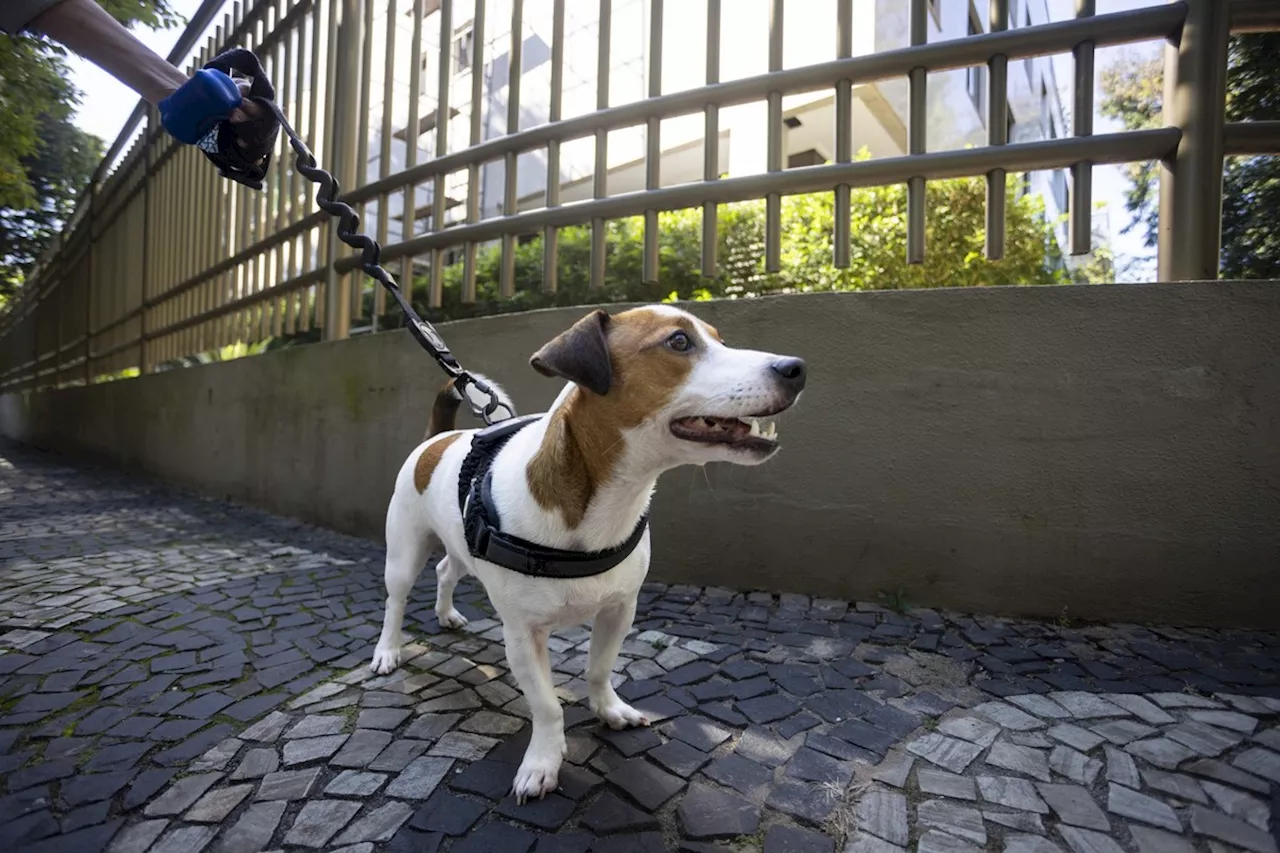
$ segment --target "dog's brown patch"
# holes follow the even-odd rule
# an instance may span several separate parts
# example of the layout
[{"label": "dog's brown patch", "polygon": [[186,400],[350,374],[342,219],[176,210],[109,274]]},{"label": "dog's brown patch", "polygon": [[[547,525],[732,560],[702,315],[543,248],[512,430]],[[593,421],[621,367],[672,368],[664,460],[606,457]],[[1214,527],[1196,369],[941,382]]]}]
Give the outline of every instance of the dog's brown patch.
[{"label": "dog's brown patch", "polygon": [[698,353],[680,354],[664,345],[670,334],[680,329],[697,338],[694,318],[639,308],[608,317],[606,334],[613,378],[607,394],[600,395],[576,386],[563,406],[553,414],[540,449],[527,465],[527,480],[533,497],[545,511],[559,510],[570,529],[580,524],[597,489],[608,482],[624,449],[623,431],[636,427],[665,406],[691,372]]},{"label": "dog's brown patch", "polygon": [[444,453],[455,441],[461,437],[462,433],[453,433],[442,437],[432,442],[422,450],[414,469],[414,485],[419,494],[423,493],[427,487],[434,472]]}]

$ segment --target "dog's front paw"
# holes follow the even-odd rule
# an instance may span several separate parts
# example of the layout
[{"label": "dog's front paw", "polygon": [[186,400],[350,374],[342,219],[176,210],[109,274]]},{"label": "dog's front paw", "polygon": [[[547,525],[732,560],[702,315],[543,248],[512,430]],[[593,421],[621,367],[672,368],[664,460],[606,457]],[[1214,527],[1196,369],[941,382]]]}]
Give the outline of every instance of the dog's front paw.
[{"label": "dog's front paw", "polygon": [[649,726],[649,721],[643,714],[621,700],[615,697],[612,701],[599,704],[595,708],[596,716],[612,729],[617,730],[635,726]]},{"label": "dog's front paw", "polygon": [[558,785],[558,772],[562,762],[563,748],[536,750],[531,746],[527,752],[517,772],[513,783],[512,792],[518,805],[522,805],[530,799],[538,799],[555,790]]},{"label": "dog's front paw", "polygon": [[392,647],[386,647],[379,645],[375,650],[371,665],[372,671],[380,675],[390,674],[399,664],[401,656],[401,649],[398,644]]},{"label": "dog's front paw", "polygon": [[445,629],[460,629],[468,624],[469,620],[464,616],[455,608],[450,608],[449,610],[442,612],[437,611],[437,618],[441,627]]}]

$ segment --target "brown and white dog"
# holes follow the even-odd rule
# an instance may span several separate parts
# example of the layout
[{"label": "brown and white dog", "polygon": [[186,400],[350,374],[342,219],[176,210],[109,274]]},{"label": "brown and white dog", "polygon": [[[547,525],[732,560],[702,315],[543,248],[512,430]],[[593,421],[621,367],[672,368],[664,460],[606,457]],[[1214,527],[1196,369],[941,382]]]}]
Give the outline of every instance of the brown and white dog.
[{"label": "brown and white dog", "polygon": [[[602,551],[629,539],[647,509],[660,473],[676,466],[721,461],[753,466],[769,459],[779,448],[771,417],[793,406],[804,388],[807,370],[802,359],[728,347],[714,328],[674,306],[649,306],[615,314],[595,310],[534,354],[530,363],[537,372],[570,380],[547,413],[515,434],[498,452],[492,464],[492,495],[504,532],[543,546],[580,551]],[[562,710],[553,689],[547,642],[551,631],[592,621],[587,679],[590,708],[612,729],[648,724],[643,715],[621,700],[610,681],[613,665],[631,625],[652,552],[647,527],[638,547],[618,565],[596,576],[572,579],[533,577],[470,556],[464,533],[458,497],[459,473],[476,431],[454,429],[458,397],[450,383],[438,398],[427,440],[411,453],[399,472],[387,513],[385,579],[388,593],[384,623],[371,667],[386,674],[399,665],[405,600],[434,546],[443,542],[447,555],[438,563],[436,613],[442,627],[459,628],[467,622],[452,604],[455,586],[466,573],[477,575],[502,621],[507,661],[529,705],[533,734],[512,786],[518,802],[554,791],[566,746]]]}]

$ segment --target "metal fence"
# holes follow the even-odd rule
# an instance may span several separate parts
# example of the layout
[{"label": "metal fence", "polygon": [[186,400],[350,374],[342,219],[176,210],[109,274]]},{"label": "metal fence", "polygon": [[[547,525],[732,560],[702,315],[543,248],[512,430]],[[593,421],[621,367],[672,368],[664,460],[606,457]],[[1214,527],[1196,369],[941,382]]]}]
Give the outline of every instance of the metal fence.
[{"label": "metal fence", "polygon": [[[485,0],[246,0],[216,22],[226,3],[206,0],[169,59],[195,67],[228,45],[254,49],[277,85],[279,102],[384,247],[383,258],[411,287],[414,271],[425,269],[432,306],[442,302],[446,257],[462,262],[461,300],[475,301],[478,245],[501,241],[500,296],[513,294],[517,236],[544,234],[543,289],[556,289],[558,228],[586,224],[591,228],[590,283],[605,280],[607,220],[644,216],[643,275],[652,281],[659,271],[659,210],[702,209],[702,273],[715,275],[718,205],[765,199],[765,267],[781,267],[781,197],[790,193],[835,192],[834,265],[849,266],[850,188],[906,183],[908,190],[907,260],[918,264],[925,256],[925,185],[930,178],[987,177],[987,257],[1003,256],[1006,175],[1023,170],[1070,169],[1070,252],[1090,251],[1093,165],[1161,160],[1158,278],[1164,281],[1217,278],[1223,156],[1280,153],[1280,122],[1223,123],[1228,34],[1280,29],[1280,4],[1270,0],[1193,0],[1099,16],[1092,0],[1077,0],[1076,19],[1010,30],[1009,0],[990,0],[989,33],[929,43],[927,24],[933,0],[910,0],[908,46],[854,56],[854,0],[835,0],[835,56],[828,62],[783,68],[783,12],[803,4],[769,0],[768,73],[721,81],[722,19],[733,4],[706,0],[706,84],[663,95],[662,57],[665,0],[646,0],[647,98],[610,107],[611,0],[551,0],[549,120],[520,128],[524,0],[500,0],[512,18],[505,65],[506,133],[487,139],[482,122],[486,63]],[[0,321],[0,389],[8,391],[82,384],[153,369],[165,361],[235,343],[320,329],[325,339],[347,338],[366,289],[350,251],[334,237],[333,223],[313,206],[313,191],[280,150],[261,193],[221,179],[195,149],[178,144],[160,130],[154,113],[139,106],[94,177],[78,210]],[[1163,128],[1093,135],[1095,48],[1167,38]],[[1072,137],[1010,144],[1008,140],[1008,62],[1065,52],[1073,53]],[[926,89],[929,73],[985,66],[987,147],[926,152]],[[855,161],[850,107],[857,84],[905,78],[908,82],[907,155]],[[783,97],[825,90],[834,95],[834,163],[783,169]],[[598,3],[594,111],[563,119],[566,3]],[[766,104],[767,171],[725,178],[717,143],[721,109],[753,102]],[[704,123],[702,181],[661,186],[662,121],[699,113]],[[644,190],[610,195],[607,189],[610,132],[645,127]],[[595,147],[589,199],[561,204],[561,147],[580,139]],[[548,174],[543,205],[522,211],[517,186],[521,155],[540,151]],[[423,160],[416,140],[392,172],[395,105],[408,110],[403,135],[434,134],[434,146]],[[480,217],[481,168],[503,163],[501,215]],[[468,145],[451,147],[451,96],[469,88]],[[473,39],[460,44],[452,22],[458,6],[472,12]],[[397,21],[412,21],[409,57],[395,55]],[[399,92],[395,70],[409,63],[408,92]],[[452,70],[463,60],[471,69],[461,82]],[[434,76],[435,103],[425,96]]]}]

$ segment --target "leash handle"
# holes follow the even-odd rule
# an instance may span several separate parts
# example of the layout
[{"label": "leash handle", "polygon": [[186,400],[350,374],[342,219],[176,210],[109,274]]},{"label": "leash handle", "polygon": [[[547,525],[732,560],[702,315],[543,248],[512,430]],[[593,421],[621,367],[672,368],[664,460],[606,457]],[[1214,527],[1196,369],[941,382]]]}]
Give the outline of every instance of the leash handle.
[{"label": "leash handle", "polygon": [[[275,92],[257,57],[246,49],[233,49],[219,55],[207,65],[230,75],[234,71],[252,79],[248,98],[271,112],[294,151],[297,171],[318,187],[316,201],[319,207],[337,220],[337,235],[345,243],[361,252],[360,265],[362,270],[386,289],[399,305],[411,334],[417,341],[455,381],[455,388],[475,415],[488,425],[514,417],[515,413],[488,384],[462,368],[432,324],[423,319],[404,296],[397,282],[380,264],[381,247],[374,239],[358,231],[360,217],[351,206],[337,199],[339,184],[333,175],[318,167],[315,157],[293,128],[279,106],[274,100]],[[488,400],[482,402],[466,392],[468,385]],[[504,417],[495,417],[500,411],[505,411]]]}]

